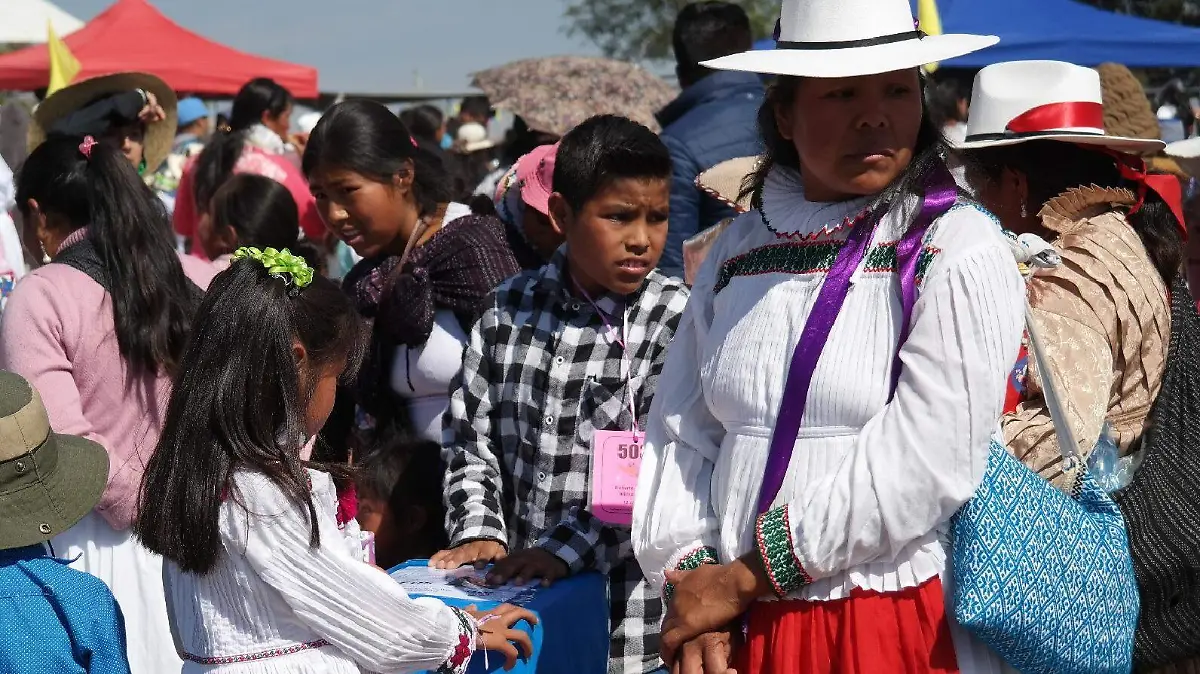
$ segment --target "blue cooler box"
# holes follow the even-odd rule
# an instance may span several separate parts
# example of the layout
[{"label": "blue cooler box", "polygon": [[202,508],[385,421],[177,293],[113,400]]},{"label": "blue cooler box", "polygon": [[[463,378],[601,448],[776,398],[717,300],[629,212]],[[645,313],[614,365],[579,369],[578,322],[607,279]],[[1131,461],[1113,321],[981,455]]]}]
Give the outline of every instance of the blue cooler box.
[{"label": "blue cooler box", "polygon": [[[539,587],[525,591],[512,602],[532,611],[540,622],[533,628],[521,622],[517,627],[531,634],[533,645],[532,658],[520,663],[511,671],[516,674],[606,674],[609,646],[607,595],[605,578],[597,573],[586,573],[559,581],[549,588]],[[488,667],[484,666],[483,652],[474,656],[468,673],[503,672],[504,657],[495,653],[488,653]],[[474,603],[481,611],[497,606],[496,602],[475,601],[436,597],[448,605],[462,608]],[[395,567],[392,571],[406,568],[427,566],[427,560],[417,560]],[[413,592],[409,593],[414,596],[429,596]]]}]

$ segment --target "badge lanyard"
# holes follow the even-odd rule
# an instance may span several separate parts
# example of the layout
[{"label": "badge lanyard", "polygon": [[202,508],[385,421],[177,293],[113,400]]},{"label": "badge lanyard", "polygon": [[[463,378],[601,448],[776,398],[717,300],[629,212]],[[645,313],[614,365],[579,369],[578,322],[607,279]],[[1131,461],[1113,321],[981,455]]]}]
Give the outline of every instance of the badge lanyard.
[{"label": "badge lanyard", "polygon": [[[634,392],[632,386],[633,356],[629,353],[627,325],[627,309],[622,306],[621,315],[621,329],[619,333],[611,323],[606,312],[599,307],[589,294],[577,283],[573,283],[576,289],[593,308],[600,317],[612,342],[618,344],[622,349],[621,369],[625,370],[629,403],[629,409],[631,416],[632,432],[640,443],[641,432],[638,426],[636,412],[634,404]],[[627,368],[624,359],[629,356],[629,363]]]}]

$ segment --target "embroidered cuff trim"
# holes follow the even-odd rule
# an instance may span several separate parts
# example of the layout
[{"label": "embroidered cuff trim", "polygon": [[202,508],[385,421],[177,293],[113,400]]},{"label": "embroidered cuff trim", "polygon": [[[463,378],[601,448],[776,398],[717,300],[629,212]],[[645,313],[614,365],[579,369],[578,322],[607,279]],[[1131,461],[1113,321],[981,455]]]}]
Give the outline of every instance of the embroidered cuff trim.
[{"label": "embroidered cuff trim", "polygon": [[776,595],[781,598],[811,583],[812,579],[804,569],[796,553],[786,505],[769,511],[758,517],[755,532],[757,549]]},{"label": "embroidered cuff trim", "polygon": [[[674,571],[687,571],[694,570],[703,565],[716,565],[720,563],[715,549],[708,546],[701,546],[684,555],[676,565]],[[669,604],[673,597],[674,587],[672,583],[666,582],[663,588],[663,597],[665,602]]]},{"label": "embroidered cuff trim", "polygon": [[465,674],[473,655],[477,632],[475,621],[465,612],[455,608],[451,608],[458,620],[458,632],[457,643],[447,658],[435,672],[435,674]]}]

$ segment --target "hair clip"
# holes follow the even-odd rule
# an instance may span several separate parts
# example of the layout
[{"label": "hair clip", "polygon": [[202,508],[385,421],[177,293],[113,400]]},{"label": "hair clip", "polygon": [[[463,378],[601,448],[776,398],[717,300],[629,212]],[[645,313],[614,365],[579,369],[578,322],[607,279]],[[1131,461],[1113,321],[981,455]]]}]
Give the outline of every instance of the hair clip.
[{"label": "hair clip", "polygon": [[79,146],[79,151],[86,159],[90,161],[92,149],[99,143],[90,135],[86,135]]},{"label": "hair clip", "polygon": [[419,148],[419,146],[417,140],[411,134],[409,137],[410,142],[414,148]]},{"label": "hair clip", "polygon": [[269,274],[296,288],[303,288],[309,285],[314,277],[314,272],[307,264],[304,259],[291,253],[288,249],[280,250],[272,248],[260,249],[253,247],[240,247],[233,255],[233,261],[250,258],[256,260],[266,268]]}]

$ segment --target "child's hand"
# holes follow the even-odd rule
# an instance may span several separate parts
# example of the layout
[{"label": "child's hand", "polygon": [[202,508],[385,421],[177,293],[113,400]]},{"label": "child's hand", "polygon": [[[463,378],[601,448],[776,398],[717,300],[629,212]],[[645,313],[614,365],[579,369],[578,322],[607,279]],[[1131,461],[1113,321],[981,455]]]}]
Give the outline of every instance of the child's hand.
[{"label": "child's hand", "polygon": [[548,551],[536,547],[517,552],[496,564],[486,577],[488,582],[497,585],[503,584],[514,578],[517,585],[524,585],[531,580],[542,578],[542,585],[547,587],[557,580],[565,577],[570,573],[566,563]]},{"label": "child's hand", "polygon": [[517,663],[517,658],[528,659],[532,654],[533,647],[530,634],[513,627],[517,622],[524,620],[531,626],[536,625],[538,621],[532,612],[512,605],[504,604],[489,611],[480,613],[471,606],[466,609],[479,623],[479,645],[482,649],[503,654],[506,660],[505,671],[511,670]]},{"label": "child's hand", "polygon": [[482,568],[491,562],[505,558],[508,554],[503,545],[494,541],[473,541],[448,550],[442,550],[431,557],[428,565],[432,568],[450,570],[456,569],[467,564],[473,564],[478,568]]}]

